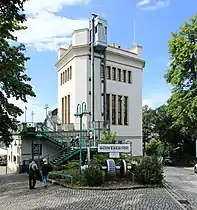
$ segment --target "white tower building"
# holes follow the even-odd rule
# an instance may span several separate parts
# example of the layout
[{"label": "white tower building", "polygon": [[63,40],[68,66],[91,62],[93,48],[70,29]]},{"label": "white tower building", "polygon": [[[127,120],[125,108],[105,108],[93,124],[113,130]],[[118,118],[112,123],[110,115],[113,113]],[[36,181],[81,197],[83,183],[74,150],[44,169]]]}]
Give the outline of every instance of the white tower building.
[{"label": "white tower building", "polygon": [[[117,141],[126,142],[130,142],[132,146],[132,155],[137,156],[142,156],[142,73],[145,63],[141,56],[142,54],[142,47],[137,45],[133,49],[127,50],[113,44],[106,47],[106,55],[107,95],[106,99],[107,120],[109,120],[111,125],[111,131],[116,132],[117,137]],[[81,104],[82,102],[86,102],[88,111],[91,107],[91,97],[89,94],[91,90],[91,84],[89,80],[91,76],[90,45],[90,34],[89,29],[81,29],[73,32],[72,37],[72,45],[67,49],[60,48],[58,52],[58,60],[56,65],[58,74],[58,112],[63,124],[65,125],[65,130],[70,128],[79,129],[79,119],[75,117],[77,104]],[[103,109],[102,97],[102,75],[103,71],[101,59],[101,55],[99,53],[95,53],[95,62],[94,66],[95,82],[95,121],[103,121],[103,117],[102,113]],[[87,130],[90,119],[90,116],[85,116],[83,120],[83,128]],[[95,36],[95,41],[98,45],[98,40]]]}]

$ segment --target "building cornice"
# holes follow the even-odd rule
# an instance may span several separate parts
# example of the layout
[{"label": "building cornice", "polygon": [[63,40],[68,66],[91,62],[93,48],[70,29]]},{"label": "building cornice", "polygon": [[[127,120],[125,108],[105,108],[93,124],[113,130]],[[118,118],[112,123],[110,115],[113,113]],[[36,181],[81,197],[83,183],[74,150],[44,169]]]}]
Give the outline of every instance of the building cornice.
[{"label": "building cornice", "polygon": [[[75,53],[72,52],[74,52],[84,49],[89,50],[89,44],[86,44],[84,45],[70,46],[62,56],[57,62],[55,65],[57,67],[57,71],[61,70],[66,64],[72,60],[73,60],[74,57],[85,56],[90,56],[90,53],[82,54],[84,55],[75,55]],[[128,58],[138,62],[142,64],[142,68],[135,67],[136,66],[128,65],[133,67],[134,67],[134,68],[143,70],[143,69],[145,66],[145,61],[140,58],[137,57],[137,54],[127,51],[126,51],[122,49],[116,48],[109,46],[107,49],[107,53],[116,55],[128,59]],[[72,53],[74,54],[73,55],[70,59],[67,59],[67,56]],[[95,57],[98,57],[99,59],[99,54],[95,53]],[[124,54],[120,52],[125,52],[128,54]],[[112,61],[108,59],[107,59],[107,61]],[[126,64],[120,63],[121,64],[125,65]],[[113,60],[112,62],[114,62]]]}]

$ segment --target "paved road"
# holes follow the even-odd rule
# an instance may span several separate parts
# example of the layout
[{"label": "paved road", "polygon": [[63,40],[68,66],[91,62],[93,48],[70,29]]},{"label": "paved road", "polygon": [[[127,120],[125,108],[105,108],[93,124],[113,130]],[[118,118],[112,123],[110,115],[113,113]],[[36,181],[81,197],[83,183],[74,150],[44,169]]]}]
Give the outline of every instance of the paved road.
[{"label": "paved road", "polygon": [[165,170],[165,175],[166,175],[165,179],[168,183],[172,193],[176,196],[178,200],[182,200],[186,209],[197,209],[197,174],[194,173],[192,168],[188,169],[183,168],[167,167]]},{"label": "paved road", "polygon": [[48,189],[44,189],[42,184],[38,183],[37,189],[29,191],[28,187],[27,176],[25,175],[14,175],[10,174],[6,176],[0,176],[0,209],[3,210],[124,210],[173,210],[177,210],[182,209],[172,198],[169,194],[165,189],[142,189],[136,190],[106,191],[102,191],[74,190],[70,189],[62,188],[56,185],[50,185]]}]

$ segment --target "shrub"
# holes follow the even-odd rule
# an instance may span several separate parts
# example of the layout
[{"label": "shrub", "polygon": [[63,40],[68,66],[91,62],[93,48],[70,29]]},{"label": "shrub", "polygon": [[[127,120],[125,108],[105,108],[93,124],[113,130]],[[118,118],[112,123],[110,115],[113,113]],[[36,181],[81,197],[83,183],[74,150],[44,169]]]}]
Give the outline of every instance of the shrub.
[{"label": "shrub", "polygon": [[155,155],[159,156],[163,155],[165,149],[164,145],[160,140],[152,139],[148,142],[150,143],[147,143],[146,148],[146,153],[148,156],[152,156]]},{"label": "shrub", "polygon": [[144,156],[141,161],[136,167],[135,173],[135,177],[136,181],[140,184],[147,184],[160,185],[162,184],[163,176],[163,166],[161,162],[160,162],[156,156],[151,156],[153,157]]},{"label": "shrub", "polygon": [[67,169],[67,166],[65,165],[58,165],[60,166],[55,166],[53,167],[53,171],[63,171]]},{"label": "shrub", "polygon": [[110,158],[108,156],[110,155],[106,154],[95,154],[93,157],[92,164],[94,165],[105,166],[106,164],[106,160]]},{"label": "shrub", "polygon": [[80,181],[80,170],[78,169],[71,169],[69,170],[68,171],[67,169],[66,174],[72,175],[73,179],[73,182],[76,183]]},{"label": "shrub", "polygon": [[79,165],[80,165],[79,161],[71,161],[66,164],[66,169],[69,169],[67,170],[72,169],[79,169]]},{"label": "shrub", "polygon": [[97,166],[90,166],[89,168],[85,170],[82,174],[81,180],[81,184],[85,186],[98,186],[102,184],[103,184],[103,177],[101,169]]}]

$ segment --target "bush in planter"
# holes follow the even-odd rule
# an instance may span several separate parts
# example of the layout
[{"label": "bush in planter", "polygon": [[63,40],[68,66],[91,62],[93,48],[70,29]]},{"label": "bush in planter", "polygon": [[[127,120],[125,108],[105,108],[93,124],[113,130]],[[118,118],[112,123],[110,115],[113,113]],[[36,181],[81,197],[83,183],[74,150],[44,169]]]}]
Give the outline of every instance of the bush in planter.
[{"label": "bush in planter", "polygon": [[135,171],[135,180],[140,184],[146,184],[161,185],[163,180],[163,164],[159,161],[157,156],[151,156],[153,157],[146,156],[142,158],[141,162],[137,164]]},{"label": "bush in planter", "polygon": [[55,166],[53,167],[53,171],[63,171],[67,169],[67,166],[65,165],[58,165],[60,166]]},{"label": "bush in planter", "polygon": [[103,175],[101,170],[100,167],[96,166],[92,166],[94,165],[91,166],[82,173],[81,182],[82,185],[87,186],[101,186],[99,185],[103,184]]},{"label": "bush in planter", "polygon": [[79,165],[80,165],[79,161],[71,161],[67,163],[65,167],[67,167],[65,168],[69,170],[72,169],[79,169]]}]

